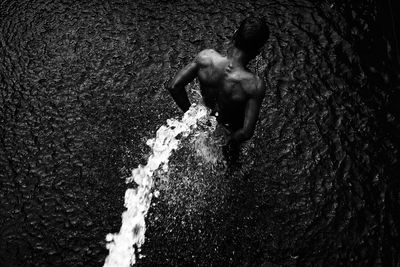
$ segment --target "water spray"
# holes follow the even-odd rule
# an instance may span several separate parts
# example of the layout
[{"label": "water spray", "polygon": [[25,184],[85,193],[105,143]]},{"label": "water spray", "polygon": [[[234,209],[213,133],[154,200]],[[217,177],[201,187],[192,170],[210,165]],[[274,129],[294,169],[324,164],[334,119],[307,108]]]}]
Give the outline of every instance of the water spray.
[{"label": "water spray", "polygon": [[[205,120],[209,117],[210,111],[202,105],[193,104],[180,121],[175,119],[168,119],[167,124],[160,127],[156,133],[156,137],[147,141],[147,145],[151,147],[152,153],[149,157],[146,165],[140,166],[132,171],[132,175],[126,179],[126,183],[130,183],[133,181],[137,184],[137,188],[128,188],[125,193],[124,205],[126,209],[122,215],[122,224],[119,232],[114,234],[110,233],[106,236],[107,246],[109,253],[105,261],[104,267],[128,267],[136,263],[136,254],[140,253],[140,248],[145,240],[145,231],[146,229],[145,218],[150,206],[153,195],[153,173],[161,167],[163,171],[167,171],[169,158],[173,150],[176,150],[179,146],[180,142],[195,130],[200,122]],[[154,191],[155,196],[160,192]]]}]

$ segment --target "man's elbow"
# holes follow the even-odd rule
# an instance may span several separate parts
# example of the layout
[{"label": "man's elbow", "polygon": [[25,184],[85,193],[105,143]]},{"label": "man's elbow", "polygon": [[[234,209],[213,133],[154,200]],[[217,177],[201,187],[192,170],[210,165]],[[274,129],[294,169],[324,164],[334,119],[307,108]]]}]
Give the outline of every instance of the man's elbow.
[{"label": "man's elbow", "polygon": [[243,131],[242,137],[242,141],[246,141],[250,139],[252,139],[250,138],[254,135],[254,131],[245,131],[244,133]]},{"label": "man's elbow", "polygon": [[255,131],[247,130],[240,130],[234,134],[233,137],[233,141],[240,143],[249,140],[253,136],[254,132]]}]

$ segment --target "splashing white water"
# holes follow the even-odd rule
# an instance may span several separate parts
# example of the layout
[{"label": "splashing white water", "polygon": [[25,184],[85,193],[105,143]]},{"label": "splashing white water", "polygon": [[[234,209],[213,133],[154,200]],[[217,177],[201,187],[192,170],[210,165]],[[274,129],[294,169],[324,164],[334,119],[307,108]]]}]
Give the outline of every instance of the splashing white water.
[{"label": "splashing white water", "polygon": [[[144,241],[145,227],[145,217],[150,206],[151,200],[153,195],[151,191],[153,184],[152,174],[161,166],[165,172],[168,167],[168,160],[172,151],[178,148],[180,141],[194,131],[199,123],[209,118],[209,111],[205,106],[193,104],[180,121],[173,119],[167,120],[167,126],[162,126],[157,130],[156,137],[147,141],[147,143],[152,149],[152,153],[148,160],[147,165],[138,167],[132,171],[132,175],[126,179],[126,184],[135,181],[139,186],[134,189],[130,188],[126,190],[124,207],[125,205],[126,209],[122,215],[122,224],[119,233],[107,235],[106,239],[108,243],[106,246],[109,250],[109,254],[105,261],[104,267],[128,267],[132,265],[136,262],[135,251],[135,244],[139,250]],[[181,137],[177,138],[179,134]]]}]

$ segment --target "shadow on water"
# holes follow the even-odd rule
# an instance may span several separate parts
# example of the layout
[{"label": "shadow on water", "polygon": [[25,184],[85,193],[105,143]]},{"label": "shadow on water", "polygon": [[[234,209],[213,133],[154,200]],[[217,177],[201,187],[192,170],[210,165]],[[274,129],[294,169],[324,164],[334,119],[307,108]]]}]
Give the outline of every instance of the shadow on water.
[{"label": "shadow on water", "polygon": [[237,266],[347,266],[398,266],[400,249],[399,180],[400,112],[399,51],[399,10],[393,1],[293,1],[195,1],[171,3],[167,1],[3,1],[0,5],[0,197],[0,266],[102,266],[107,255],[105,235],[118,231],[121,224],[125,179],[138,164],[145,164],[150,151],[145,143],[167,119],[181,115],[162,85],[202,49],[211,48],[221,51],[240,21],[249,14],[265,14],[273,34],[263,52],[249,67],[266,80],[268,86],[255,136],[241,148],[229,169],[220,159],[222,150],[214,145],[215,150],[199,150],[199,136],[187,139],[172,156],[168,173],[157,173],[154,177],[160,196],[154,200],[146,221],[148,227],[138,266],[228,265]]}]

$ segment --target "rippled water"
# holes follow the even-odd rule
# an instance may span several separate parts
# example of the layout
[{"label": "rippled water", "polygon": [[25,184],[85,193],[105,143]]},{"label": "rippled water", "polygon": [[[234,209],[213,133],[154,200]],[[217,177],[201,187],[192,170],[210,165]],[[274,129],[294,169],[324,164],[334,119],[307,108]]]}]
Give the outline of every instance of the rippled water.
[{"label": "rippled water", "polygon": [[[154,173],[154,186],[160,194],[148,211],[146,222],[146,241],[141,248],[142,257],[136,264],[140,266],[223,265],[241,266],[308,265],[334,266],[354,264],[359,265],[395,266],[399,264],[400,224],[399,165],[400,115],[399,51],[396,37],[397,9],[391,2],[311,1],[189,1],[172,3],[167,1],[3,1],[0,5],[0,165],[0,266],[102,266],[107,256],[106,234],[119,232],[124,205],[125,180],[139,164],[146,164],[151,151],[145,143],[167,119],[182,116],[162,85],[203,48],[214,48],[221,52],[241,20],[252,13],[266,15],[272,34],[263,52],[249,67],[264,78],[268,85],[255,135],[249,142],[242,146],[235,159],[226,159],[235,153],[215,145],[204,146],[204,142],[213,142],[214,137],[201,135],[183,140],[181,148],[172,154],[167,173]],[[190,98],[198,99],[197,82],[190,85]]]}]

